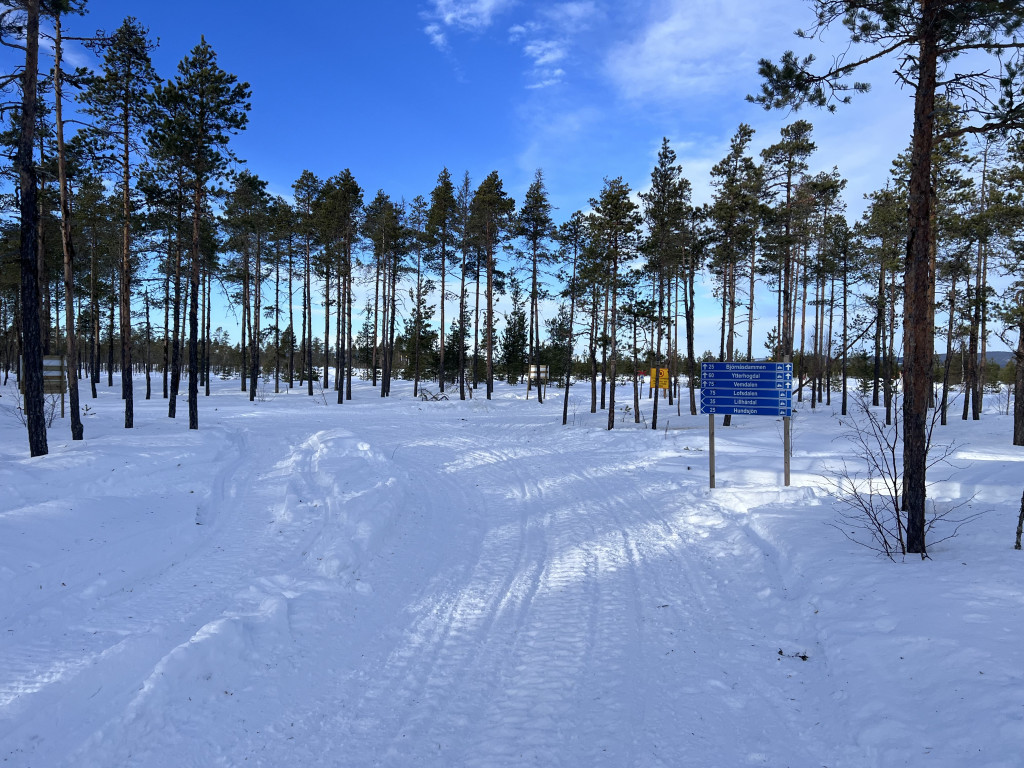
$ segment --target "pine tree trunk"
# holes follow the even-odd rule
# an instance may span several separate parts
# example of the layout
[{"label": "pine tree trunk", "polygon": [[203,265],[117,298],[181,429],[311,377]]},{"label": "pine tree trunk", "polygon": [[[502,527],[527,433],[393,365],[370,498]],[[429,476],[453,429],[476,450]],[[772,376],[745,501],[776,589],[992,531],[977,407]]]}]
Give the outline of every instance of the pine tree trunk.
[{"label": "pine tree trunk", "polygon": [[[175,252],[173,313],[174,311],[171,363],[171,386],[168,407],[168,418],[176,418],[176,406],[180,385],[181,363],[181,340],[182,284],[182,263],[183,245],[180,233],[182,229],[184,215],[182,195],[183,191],[179,185],[179,191],[177,209],[177,224],[174,244]],[[178,180],[181,184],[181,174],[179,170]]]},{"label": "pine tree trunk", "polygon": [[[983,237],[979,239],[978,248],[977,279],[975,322],[976,335],[979,339],[980,357],[976,382],[975,407],[973,415],[974,420],[979,420],[983,409],[985,378],[985,369],[987,361],[986,325],[987,315],[987,239]],[[980,211],[983,218],[986,212],[986,193],[988,177],[988,165],[989,145],[987,141],[984,150],[980,194]]]},{"label": "pine tree trunk", "polygon": [[275,276],[274,330],[275,338],[275,357],[274,361],[275,381],[274,391],[277,395],[280,391],[281,353],[280,345],[281,341],[280,324],[280,252],[279,245],[275,245],[275,264],[274,268]]},{"label": "pine tree trunk", "polygon": [[151,369],[152,369],[151,361],[152,329],[150,319],[150,303],[147,289],[144,295],[144,301],[146,321],[146,343],[145,366],[146,390],[145,400],[150,400],[152,395]]},{"label": "pine tree trunk", "polygon": [[296,336],[294,326],[294,308],[293,310],[294,298],[294,267],[291,235],[289,235],[287,252],[288,274],[287,283],[288,309],[289,323],[288,327],[290,334],[288,356],[288,389],[294,388],[295,354],[295,344]]},{"label": "pine tree trunk", "polygon": [[955,272],[952,277],[949,295],[946,355],[941,392],[940,409],[940,422],[943,426],[947,425],[947,419],[949,384],[950,372],[953,354],[953,339],[956,301],[955,303],[957,282]]},{"label": "pine tree trunk", "polygon": [[323,389],[327,392],[330,388],[330,378],[329,374],[330,366],[330,330],[331,312],[330,271],[329,266],[325,263],[324,272],[324,324],[325,332],[323,348],[324,353]]},{"label": "pine tree trunk", "polygon": [[460,400],[466,400],[466,389],[465,374],[466,368],[465,353],[467,330],[465,321],[467,310],[466,267],[466,252],[465,247],[462,252],[462,259],[460,275],[459,322],[459,350],[458,355]]},{"label": "pine tree trunk", "polygon": [[[610,388],[608,402],[608,430],[613,429],[615,413],[615,390],[617,371],[617,293],[618,283],[617,279],[618,259],[618,253],[613,251],[612,256],[610,291],[610,314],[608,332],[610,337],[605,339],[605,349],[610,342],[611,352],[608,361]],[[604,392],[604,387],[602,383],[602,397]]]},{"label": "pine tree trunk", "polygon": [[132,277],[130,217],[131,213],[129,135],[129,106],[123,103],[122,108],[123,119],[122,130],[122,217],[122,260],[120,274],[120,308],[122,396],[125,402],[125,414],[124,425],[126,429],[133,428],[134,418],[134,409],[132,369],[131,283]]},{"label": "pine tree trunk", "polygon": [[352,314],[353,304],[352,277],[351,242],[347,242],[346,249],[345,296],[345,306],[344,311],[346,316],[345,329],[346,366],[345,397],[349,402],[352,398],[352,380],[354,361],[353,345],[354,341],[353,320]]},{"label": "pine tree trunk", "polygon": [[71,210],[66,169],[62,96],[62,32],[60,14],[55,15],[55,65],[54,70],[55,126],[57,137],[62,242],[63,250],[63,271],[65,294],[67,367],[66,371],[69,399],[72,440],[82,440],[84,432],[80,413],[77,365],[78,350],[74,306],[74,249],[71,230]]},{"label": "pine tree trunk", "polygon": [[640,401],[640,390],[638,373],[639,369],[639,317],[634,313],[633,320],[633,376],[632,374],[633,395],[634,423],[639,424],[641,420]]},{"label": "pine tree trunk", "polygon": [[[1016,365],[1016,371],[1014,385],[1013,444],[1019,446],[1024,446],[1024,318],[1018,324],[1018,343],[1014,354]],[[1024,297],[1018,296],[1018,301]]]},{"label": "pine tree trunk", "polygon": [[753,358],[754,309],[755,303],[756,251],[756,241],[751,247],[751,257],[749,265],[749,304],[747,324],[748,328],[747,341],[747,360],[752,362]]},{"label": "pine tree trunk", "polygon": [[41,324],[39,312],[40,296],[37,266],[38,244],[38,222],[36,176],[32,156],[36,114],[39,14],[39,0],[30,0],[26,3],[27,21],[25,29],[26,64],[22,75],[23,95],[17,160],[20,186],[20,247],[22,326],[22,353],[24,384],[24,400],[30,455],[34,457],[48,454],[44,404]]},{"label": "pine tree trunk", "polygon": [[251,344],[251,319],[249,277],[249,263],[246,244],[242,246],[241,261],[242,294],[241,301],[241,337],[239,346],[241,355],[240,384],[240,391],[245,393],[247,389],[248,355]]},{"label": "pine tree trunk", "polygon": [[[656,326],[654,334],[655,346],[653,365],[655,370],[655,378],[660,378],[658,374],[662,361],[661,352],[663,340],[663,326],[662,319],[664,315],[664,296],[665,290],[663,272],[659,266],[655,279],[655,285],[657,308],[655,322]],[[654,397],[652,405],[652,431],[657,429],[658,408],[660,396],[660,390],[657,386],[659,382],[652,380],[651,384],[654,389]]]},{"label": "pine tree trunk", "polygon": [[577,255],[574,247],[573,258],[572,275],[569,285],[570,310],[569,317],[569,336],[567,346],[565,384],[563,395],[563,426],[567,425],[567,418],[571,381],[573,354],[573,334],[576,293],[576,263]]},{"label": "pine tree trunk", "polygon": [[695,357],[695,272],[692,253],[688,256],[687,279],[687,284],[684,288],[684,294],[687,352],[688,384],[690,408],[691,415],[697,415],[696,388],[697,367]]},{"label": "pine tree trunk", "polygon": [[591,317],[589,345],[589,358],[591,370],[591,413],[597,413],[598,391],[598,375],[597,356],[598,334],[598,305],[599,299],[598,290],[595,286],[592,292],[590,301]]},{"label": "pine tree trunk", "polygon": [[441,244],[441,280],[439,306],[440,316],[438,385],[440,391],[444,393],[446,372],[445,357],[445,335],[446,331],[445,320],[445,301],[447,270],[447,242],[448,232],[446,226],[442,233]]},{"label": "pine tree trunk", "polygon": [[167,260],[165,264],[163,285],[164,289],[163,304],[164,309],[162,359],[162,383],[163,399],[168,399],[169,395],[170,340],[169,325],[170,295],[170,251],[168,246]]},{"label": "pine tree trunk", "polygon": [[843,244],[843,272],[842,276],[843,292],[843,328],[842,332],[843,344],[841,368],[842,386],[842,392],[841,415],[846,416],[848,412],[848,364],[849,342],[848,310],[849,278],[848,252],[849,248],[848,241]]},{"label": "pine tree trunk", "polygon": [[[259,233],[256,237],[255,260],[253,275],[253,311],[251,323],[253,327],[251,344],[250,401],[255,401],[259,380],[261,363],[260,356],[260,338],[261,334],[260,321],[262,308],[261,299],[262,288],[261,283],[261,273],[262,269],[261,256],[262,245]],[[329,327],[330,313],[325,309],[326,321]],[[325,364],[325,378],[327,367]],[[325,342],[325,354],[327,349]]]},{"label": "pine tree trunk", "polygon": [[492,399],[493,389],[493,357],[494,335],[494,309],[493,305],[494,283],[494,257],[493,248],[489,246],[487,255],[486,272],[486,317],[485,321],[486,353],[486,399]]},{"label": "pine tree trunk", "polygon": [[306,327],[306,339],[307,395],[312,397],[314,393],[313,387],[314,379],[312,308],[311,261],[310,244],[307,237],[306,244],[306,255],[304,268],[305,272],[304,277],[306,300],[304,323]]},{"label": "pine tree trunk", "polygon": [[610,297],[611,287],[607,285],[604,294],[604,311],[602,325],[601,350],[602,348],[601,369],[600,406],[601,410],[605,410],[607,406],[607,390],[608,356],[609,330],[611,295]]},{"label": "pine tree trunk", "polygon": [[[372,385],[375,389],[377,385],[378,349],[379,341],[378,330],[380,322],[380,299],[382,275],[382,265],[383,253],[377,257],[375,276],[373,316],[372,345],[371,350],[371,375]],[[441,385],[443,389],[443,380]]]},{"label": "pine tree trunk", "polygon": [[335,338],[335,389],[338,393],[338,404],[343,404],[344,384],[343,347],[342,337],[343,329],[343,298],[344,294],[342,264],[339,264],[339,269],[335,279]]},{"label": "pine tree trunk", "polygon": [[[114,341],[115,315],[117,303],[117,297],[112,295],[111,302],[109,308],[108,335],[107,369],[108,377],[108,388],[113,387],[114,359]],[[115,275],[112,284],[118,283]]]},{"label": "pine tree trunk", "polygon": [[98,396],[97,388],[100,378],[101,332],[100,319],[100,309],[97,284],[97,273],[96,242],[90,237],[90,306],[92,317],[91,362],[92,366],[90,377],[91,398],[95,400]]},{"label": "pine tree trunk", "polygon": [[189,430],[197,430],[199,425],[198,418],[199,356],[198,344],[199,328],[199,296],[201,260],[200,249],[200,217],[203,204],[201,186],[197,183],[194,189],[193,203],[192,258],[190,277],[189,316],[189,343],[189,365],[188,400],[189,406]]},{"label": "pine tree trunk", "polygon": [[937,17],[945,8],[945,3],[935,0],[921,0],[921,42],[917,63],[918,73],[909,193],[908,225],[910,234],[908,239],[904,287],[906,294],[904,310],[904,470],[903,485],[907,515],[907,552],[926,556],[925,519],[927,446],[927,416],[934,342],[933,337],[934,320],[931,210],[932,202],[930,171],[934,137],[934,112],[937,64]]}]

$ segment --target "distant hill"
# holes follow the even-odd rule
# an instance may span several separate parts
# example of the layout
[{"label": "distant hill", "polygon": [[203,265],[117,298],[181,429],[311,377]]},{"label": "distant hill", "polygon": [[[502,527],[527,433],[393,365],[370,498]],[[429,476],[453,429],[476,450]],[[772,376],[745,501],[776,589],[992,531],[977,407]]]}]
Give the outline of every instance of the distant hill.
[{"label": "distant hill", "polygon": [[[1006,365],[1013,357],[1013,352],[1006,350],[1000,350],[996,351],[987,351],[987,360],[998,363],[1001,367]],[[939,355],[939,359],[943,362],[945,361],[946,355],[944,354]],[[958,355],[953,356],[958,358]]]}]

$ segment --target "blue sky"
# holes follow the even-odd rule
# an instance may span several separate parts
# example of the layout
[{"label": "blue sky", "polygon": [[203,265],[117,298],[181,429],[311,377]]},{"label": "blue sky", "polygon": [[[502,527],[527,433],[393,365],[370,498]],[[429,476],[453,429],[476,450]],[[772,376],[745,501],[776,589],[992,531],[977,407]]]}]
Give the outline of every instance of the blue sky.
[{"label": "blue sky", "polygon": [[[324,178],[349,167],[369,198],[380,188],[395,199],[429,195],[443,166],[458,180],[468,170],[474,187],[490,170],[498,170],[510,195],[520,201],[537,168],[543,169],[557,220],[563,220],[599,193],[604,178],[620,176],[638,191],[646,187],[663,136],[668,136],[699,203],[709,199],[708,170],[728,152],[728,141],[742,121],[755,127],[754,153],[777,140],[780,128],[796,116],[766,112],[743,99],[758,88],[757,59],[790,49],[809,50],[792,32],[811,23],[812,13],[804,0],[571,0],[563,3],[528,0],[393,0],[372,2],[314,0],[290,5],[249,0],[182,0],[140,3],[136,0],[91,0],[88,16],[70,21],[67,35],[117,27],[126,14],[136,15],[159,43],[153,59],[161,77],[174,77],[176,64],[204,36],[218,53],[220,66],[252,86],[252,108],[248,129],[231,142],[236,154],[278,194],[290,196],[291,184],[305,168]],[[814,121],[818,150],[811,160],[811,171],[838,169],[849,181],[846,196],[850,218],[860,215],[863,195],[885,184],[891,160],[909,141],[912,94],[893,87],[892,62],[883,62],[867,73],[874,90],[833,115],[818,111],[798,115]],[[839,29],[818,48],[823,61],[844,43]],[[717,322],[700,346],[717,348]],[[702,303],[710,324],[717,315],[713,298]],[[765,317],[774,315],[774,304],[767,296],[760,300]],[[84,63],[92,54],[72,51],[74,63]]]},{"label": "blue sky", "polygon": [[[177,0],[172,3],[140,3],[135,0],[92,0],[87,18],[72,21],[81,31],[116,27],[127,13],[135,14],[161,43],[153,56],[160,75],[172,78],[177,62],[204,36],[218,53],[221,66],[252,85],[250,127],[232,143],[239,156],[278,193],[285,194],[304,168],[326,177],[348,166],[370,195],[380,187],[394,197],[428,194],[444,165],[458,178],[468,169],[474,184],[496,168],[513,196],[520,200],[536,168],[542,168],[560,217],[582,207],[600,190],[603,177],[621,176],[635,188],[644,188],[663,135],[669,137],[700,197],[707,188],[707,169],[726,153],[728,141],[741,121],[756,128],[755,150],[774,141],[791,115],[766,113],[742,99],[757,88],[756,61],[799,43],[791,32],[812,20],[808,5],[800,0],[711,0],[578,0],[563,3],[520,0],[324,1],[288,4],[232,0]],[[861,194],[884,184],[889,162],[908,138],[910,95],[887,87],[892,79],[882,67],[873,93],[835,115],[813,112],[819,151],[812,161],[815,170],[837,166],[852,184],[848,196],[852,212],[859,212]]]}]

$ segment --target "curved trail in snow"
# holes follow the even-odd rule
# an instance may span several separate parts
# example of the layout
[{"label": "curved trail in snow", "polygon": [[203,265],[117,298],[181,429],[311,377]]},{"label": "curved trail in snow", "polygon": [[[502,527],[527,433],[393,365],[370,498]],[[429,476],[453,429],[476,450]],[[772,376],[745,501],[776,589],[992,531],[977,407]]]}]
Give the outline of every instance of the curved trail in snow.
[{"label": "curved trail in snow", "polygon": [[[593,430],[551,428],[553,409],[515,403],[438,404],[431,410],[404,402],[386,404],[401,419],[417,419],[416,431],[405,433],[385,418],[349,420],[356,407],[347,403],[311,434],[307,423],[281,420],[272,443],[237,425],[216,426],[216,468],[193,467],[209,491],[197,507],[193,535],[174,539],[175,550],[113,583],[92,583],[86,608],[67,598],[41,603],[37,611],[79,610],[68,631],[79,632],[81,653],[69,658],[68,643],[6,641],[0,691],[19,725],[2,739],[16,765],[204,765],[517,766],[843,765],[840,703],[823,696],[829,672],[806,605],[789,596],[770,547],[746,527],[741,515],[716,502],[680,458],[647,459],[642,450],[624,451],[622,436]],[[70,722],[63,743],[33,742],[33,720],[57,714]],[[219,723],[217,740],[195,743],[210,719]],[[28,637],[32,615],[15,635]],[[177,751],[190,744],[185,763]]]}]

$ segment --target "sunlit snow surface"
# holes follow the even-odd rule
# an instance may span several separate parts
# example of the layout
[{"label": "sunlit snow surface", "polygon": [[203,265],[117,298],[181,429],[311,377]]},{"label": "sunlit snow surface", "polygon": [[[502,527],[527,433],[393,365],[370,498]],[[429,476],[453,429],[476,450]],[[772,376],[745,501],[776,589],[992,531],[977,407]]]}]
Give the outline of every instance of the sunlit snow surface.
[{"label": "sunlit snow surface", "polygon": [[401,381],[385,401],[365,383],[345,405],[298,390],[250,403],[236,381],[214,382],[214,395],[200,402],[200,431],[166,417],[166,400],[143,401],[144,382],[136,379],[135,430],[125,431],[119,391],[102,386],[98,401],[84,391],[86,441],[71,443],[66,420],[50,428],[48,457],[29,460],[24,429],[12,412],[14,384],[0,391],[0,765],[24,767],[387,766],[715,767],[1020,766],[1024,741],[1024,554],[1011,549],[1024,479],[1024,449],[1012,447],[1010,418],[993,413],[936,430],[941,440],[957,440],[953,465],[933,472],[932,497],[984,514],[921,561],[891,562],[847,541],[824,472],[839,456],[857,464],[834,407],[799,408],[794,424],[793,484],[782,488],[781,422],[753,416],[716,430],[718,489],[709,490],[707,421],[662,405],[658,432],[589,413],[588,387],[573,389],[569,427],[561,427],[561,392],[553,388],[542,406],[520,388],[498,387],[495,400],[420,402]]}]

